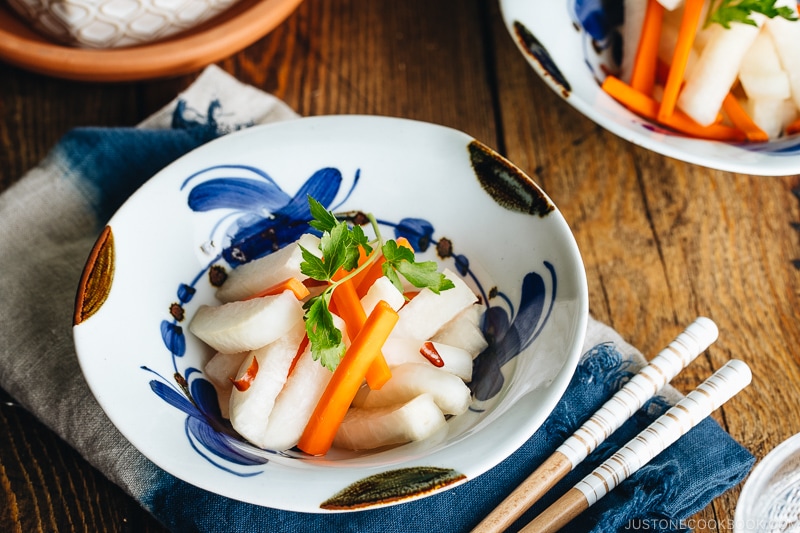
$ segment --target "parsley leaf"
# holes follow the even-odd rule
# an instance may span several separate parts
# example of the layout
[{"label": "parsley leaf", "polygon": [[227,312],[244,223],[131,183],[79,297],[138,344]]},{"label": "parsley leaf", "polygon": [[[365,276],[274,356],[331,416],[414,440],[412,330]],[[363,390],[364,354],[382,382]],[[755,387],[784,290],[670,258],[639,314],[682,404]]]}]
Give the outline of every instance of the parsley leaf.
[{"label": "parsley leaf", "polygon": [[775,7],[776,0],[721,0],[719,4],[716,8],[709,11],[705,25],[706,27],[713,23],[717,23],[721,25],[726,29],[730,29],[730,24],[735,22],[757,26],[757,23],[750,17],[754,13],[758,13],[764,15],[769,18],[782,17],[788,20],[793,21],[797,20],[796,12],[790,8],[785,6]]},{"label": "parsley leaf", "polygon": [[339,223],[335,216],[330,212],[318,201],[312,197],[308,195],[308,201],[310,212],[313,218],[309,223],[310,226],[322,232],[329,232]]},{"label": "parsley leaf", "polygon": [[337,367],[345,351],[345,346],[342,340],[342,332],[334,325],[332,315],[328,308],[330,300],[330,292],[323,292],[322,294],[308,301],[306,305],[305,326],[312,349],[312,355],[315,360],[319,360],[322,365],[332,371]]},{"label": "parsley leaf", "polygon": [[413,251],[397,245],[396,241],[390,240],[383,245],[382,250],[385,260],[382,268],[383,272],[402,293],[403,289],[402,284],[397,274],[398,272],[417,288],[428,288],[438,295],[442,290],[446,290],[454,287],[454,283],[443,274],[438,271],[438,265],[433,261],[429,261],[417,263]]},{"label": "parsley leaf", "polygon": [[[428,288],[436,293],[454,287],[453,282],[437,271],[438,265],[433,261],[415,262],[414,251],[401,247],[393,240],[382,243],[377,222],[373,216],[367,215],[376,235],[375,242],[371,241],[360,225],[349,226],[346,222],[340,221],[318,201],[308,196],[310,212],[313,218],[308,224],[322,233],[320,244],[321,256],[301,246],[302,261],[300,267],[302,273],[318,281],[328,282],[328,286],[318,295],[311,298],[304,305],[305,313],[304,318],[313,358],[332,371],[337,367],[345,352],[342,333],[335,325],[329,307],[332,293],[337,286],[356,272],[368,267],[378,256],[374,251],[373,245],[377,243],[385,259],[382,271],[402,293],[403,289],[400,274],[418,288]],[[334,277],[341,271],[347,272],[344,278],[334,281]],[[367,256],[366,261],[359,265],[362,253]]]}]

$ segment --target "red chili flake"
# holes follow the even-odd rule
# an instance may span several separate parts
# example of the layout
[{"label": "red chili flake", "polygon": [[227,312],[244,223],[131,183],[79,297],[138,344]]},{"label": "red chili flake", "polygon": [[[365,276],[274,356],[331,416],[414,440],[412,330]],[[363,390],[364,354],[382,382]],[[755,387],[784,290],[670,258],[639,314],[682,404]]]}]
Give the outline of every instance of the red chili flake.
[{"label": "red chili flake", "polygon": [[428,341],[421,346],[420,351],[421,355],[424,357],[432,364],[436,367],[444,367],[444,362],[432,342]]},{"label": "red chili flake", "polygon": [[252,362],[248,368],[243,376],[239,379],[235,380],[231,377],[231,381],[236,389],[241,392],[248,390],[251,384],[255,378],[257,374],[258,370],[258,361],[254,355]]}]

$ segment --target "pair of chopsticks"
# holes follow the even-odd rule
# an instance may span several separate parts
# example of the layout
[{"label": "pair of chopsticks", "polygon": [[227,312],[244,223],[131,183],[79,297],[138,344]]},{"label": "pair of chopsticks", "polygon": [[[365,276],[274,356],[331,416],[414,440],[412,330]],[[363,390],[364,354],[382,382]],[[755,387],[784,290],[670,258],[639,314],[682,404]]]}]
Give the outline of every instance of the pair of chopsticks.
[{"label": "pair of chopsticks", "polygon": [[[506,529],[583,460],[673,378],[716,340],[719,329],[709,318],[699,317],[619,390],[474,529],[472,533],[496,533]],[[751,379],[750,369],[743,361],[731,360],[646,428],[528,524],[521,531],[527,533],[548,533],[557,531],[595,503],[749,384]]]}]

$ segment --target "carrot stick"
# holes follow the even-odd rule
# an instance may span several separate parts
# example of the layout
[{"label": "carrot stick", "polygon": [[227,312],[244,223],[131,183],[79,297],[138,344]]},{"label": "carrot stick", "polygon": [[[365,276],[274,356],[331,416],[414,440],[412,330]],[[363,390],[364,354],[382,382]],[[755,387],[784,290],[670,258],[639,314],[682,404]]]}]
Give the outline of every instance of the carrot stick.
[{"label": "carrot stick", "polygon": [[298,300],[302,300],[311,294],[309,290],[302,282],[295,278],[289,278],[271,286],[246,299],[252,299],[267,296],[280,294],[285,291],[288,290],[292,291]]},{"label": "carrot stick", "polygon": [[380,301],[367,319],[359,334],[354,339],[332,376],[305,428],[298,442],[298,448],[311,455],[323,455],[330,449],[337,431],[358,390],[367,371],[397,322],[399,315],[384,301]]},{"label": "carrot stick", "polygon": [[[355,339],[363,327],[367,318],[351,279],[339,284],[332,293],[331,299],[338,315],[344,320],[350,340]],[[380,389],[391,377],[391,372],[383,355],[380,352],[368,369],[365,377],[370,388],[374,390]]]},{"label": "carrot stick", "polygon": [[659,103],[651,98],[635,90],[614,76],[607,76],[602,86],[604,91],[634,112],[645,118],[658,122],[675,130],[696,137],[713,140],[730,141],[745,141],[745,135],[741,130],[720,124],[713,124],[709,126],[701,126],[681,111],[675,110],[667,120],[658,120]]},{"label": "carrot stick", "polygon": [[359,283],[354,284],[359,298],[363,297],[376,280],[383,276],[382,266],[385,262],[385,258],[382,254],[367,268],[365,270],[365,274],[359,281]]},{"label": "carrot stick", "polygon": [[640,38],[633,64],[630,83],[633,88],[647,95],[652,95],[656,74],[657,59],[664,9],[663,5],[656,0],[648,0]]},{"label": "carrot stick", "polygon": [[784,132],[787,135],[793,135],[800,132],[800,118],[793,121],[785,127]]},{"label": "carrot stick", "polygon": [[681,85],[683,81],[688,59],[693,45],[703,6],[705,0],[686,0],[679,30],[678,36],[662,101],[657,115],[660,122],[666,123],[673,114]]},{"label": "carrot stick", "polygon": [[757,125],[747,113],[735,96],[729,92],[723,100],[723,109],[730,119],[734,126],[743,131],[749,141],[756,142],[764,142],[769,140],[769,135]]}]

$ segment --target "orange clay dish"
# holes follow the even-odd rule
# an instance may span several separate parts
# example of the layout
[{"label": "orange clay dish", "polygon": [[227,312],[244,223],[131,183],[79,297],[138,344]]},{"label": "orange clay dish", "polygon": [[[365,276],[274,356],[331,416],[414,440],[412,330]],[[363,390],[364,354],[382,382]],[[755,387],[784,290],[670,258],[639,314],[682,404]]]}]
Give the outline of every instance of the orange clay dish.
[{"label": "orange clay dish", "polygon": [[241,0],[215,17],[191,29],[160,41],[120,49],[86,49],[61,44],[39,34],[26,22],[16,15],[4,2],[0,2],[0,60],[37,73],[67,79],[97,82],[119,82],[172,77],[194,72],[210,64],[223,59],[255,42],[274,29],[293,13],[303,0]]}]

